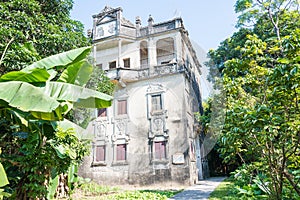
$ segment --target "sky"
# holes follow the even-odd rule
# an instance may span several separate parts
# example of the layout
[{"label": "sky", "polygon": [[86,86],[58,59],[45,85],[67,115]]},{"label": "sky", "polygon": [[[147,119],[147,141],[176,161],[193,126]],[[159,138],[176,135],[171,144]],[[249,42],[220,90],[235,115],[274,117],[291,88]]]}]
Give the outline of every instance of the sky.
[{"label": "sky", "polygon": [[210,49],[216,49],[221,41],[231,36],[235,29],[235,25],[237,20],[237,16],[234,12],[234,5],[237,0],[158,0],[148,0],[146,1],[140,0],[74,0],[74,6],[71,12],[71,17],[82,22],[85,26],[85,30],[92,28],[92,15],[97,14],[107,5],[114,8],[119,7],[123,7],[123,17],[129,20],[133,23],[135,23],[135,17],[140,16],[142,20],[142,26],[146,26],[149,14],[151,14],[155,23],[166,21],[175,17],[182,17],[185,27],[189,33],[190,39],[194,42],[206,52]]}]

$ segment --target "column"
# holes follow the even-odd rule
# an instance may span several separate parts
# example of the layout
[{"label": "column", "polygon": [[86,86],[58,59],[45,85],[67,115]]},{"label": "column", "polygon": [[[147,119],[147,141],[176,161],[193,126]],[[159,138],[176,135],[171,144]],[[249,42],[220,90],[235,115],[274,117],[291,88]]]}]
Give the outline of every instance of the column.
[{"label": "column", "polygon": [[148,42],[148,64],[149,66],[150,74],[153,74],[154,72],[154,66],[157,66],[157,61],[156,44],[156,40],[155,40],[151,37],[149,37]]},{"label": "column", "polygon": [[117,68],[121,68],[122,66],[121,62],[121,58],[122,48],[121,49],[122,45],[122,40],[120,37],[118,40],[118,55],[117,64]]}]

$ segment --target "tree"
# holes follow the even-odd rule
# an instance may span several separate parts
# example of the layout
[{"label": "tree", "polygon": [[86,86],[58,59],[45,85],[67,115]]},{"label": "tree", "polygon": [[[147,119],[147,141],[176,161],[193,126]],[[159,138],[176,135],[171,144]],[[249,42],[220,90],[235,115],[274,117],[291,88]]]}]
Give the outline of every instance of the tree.
[{"label": "tree", "polygon": [[[72,9],[73,1],[71,0],[54,0],[50,1],[42,0],[5,0],[0,2],[0,55],[5,55],[5,57],[0,64],[0,75],[13,70],[19,70],[31,63],[43,58],[62,52],[67,51],[72,49],[89,45],[90,41],[83,35],[83,26],[80,22],[70,19],[70,10]],[[7,44],[9,44],[9,48],[5,51]]]},{"label": "tree", "polygon": [[[222,79],[227,98],[226,113],[226,119],[222,136],[220,140],[222,145],[219,150],[225,161],[230,162],[238,161],[244,163],[244,168],[249,179],[242,184],[255,184],[260,192],[266,194],[272,199],[297,199],[300,195],[300,162],[300,119],[299,98],[300,86],[300,45],[299,41],[300,35],[300,25],[299,2],[291,0],[238,0],[235,6],[236,12],[240,13],[238,27],[243,27],[227,41],[235,41],[246,32],[244,43],[235,43],[228,47],[228,42],[223,42],[217,50],[209,53],[211,59],[209,63],[221,63],[222,67],[217,68],[222,75]],[[250,192],[246,195],[254,195],[255,191],[248,188]],[[210,67],[215,67],[211,64]]]},{"label": "tree", "polygon": [[[88,152],[88,147],[83,137],[80,133],[84,130],[64,118],[71,109],[78,107],[83,108],[103,108],[111,105],[112,97],[102,93],[84,87],[92,72],[92,66],[88,61],[88,56],[90,53],[90,47],[84,47],[63,53],[45,58],[30,65],[19,71],[8,72],[0,77],[0,114],[1,118],[0,125],[0,147],[2,150],[0,160],[6,171],[10,184],[4,189],[12,194],[11,198],[16,199],[41,199],[43,198],[52,199],[58,186],[59,174],[69,171],[68,184],[70,190],[71,184],[75,178],[76,166]],[[1,180],[0,187],[8,183]],[[57,79],[58,69],[61,73]],[[3,171],[0,167],[0,172],[3,176]]]}]

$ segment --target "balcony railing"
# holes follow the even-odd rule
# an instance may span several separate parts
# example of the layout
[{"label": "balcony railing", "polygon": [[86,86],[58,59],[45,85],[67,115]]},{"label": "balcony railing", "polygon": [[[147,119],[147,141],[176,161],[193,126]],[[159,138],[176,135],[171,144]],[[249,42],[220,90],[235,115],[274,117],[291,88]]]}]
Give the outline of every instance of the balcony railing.
[{"label": "balcony railing", "polygon": [[149,78],[154,77],[161,76],[178,73],[183,72],[187,69],[183,66],[180,66],[176,63],[169,63],[167,64],[163,64],[158,66],[154,66],[153,69],[147,68],[140,69],[120,68],[112,69],[108,70],[106,75],[112,80],[120,80],[120,79],[124,82],[132,82]]}]

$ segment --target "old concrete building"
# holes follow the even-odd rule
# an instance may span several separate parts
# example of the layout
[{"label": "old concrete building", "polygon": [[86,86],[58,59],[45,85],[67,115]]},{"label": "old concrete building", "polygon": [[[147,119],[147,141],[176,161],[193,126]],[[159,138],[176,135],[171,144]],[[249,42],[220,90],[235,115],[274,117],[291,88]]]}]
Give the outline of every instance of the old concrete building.
[{"label": "old concrete building", "polygon": [[176,18],[156,24],[150,15],[146,26],[142,26],[141,19],[137,16],[134,24],[122,16],[122,8],[114,8],[106,7],[98,14],[93,16],[93,30],[89,33],[93,40],[93,52],[96,65],[106,71],[108,76],[116,85],[113,104],[110,108],[97,110],[97,119],[93,122],[94,134],[92,153],[90,157],[86,159],[80,170],[80,175],[91,178],[101,183],[110,184],[148,184],[166,181],[171,181],[189,184],[205,177],[204,173],[200,149],[199,126],[195,119],[195,112],[199,112],[201,107],[200,78],[201,74],[200,65],[185,29],[181,18]]}]

